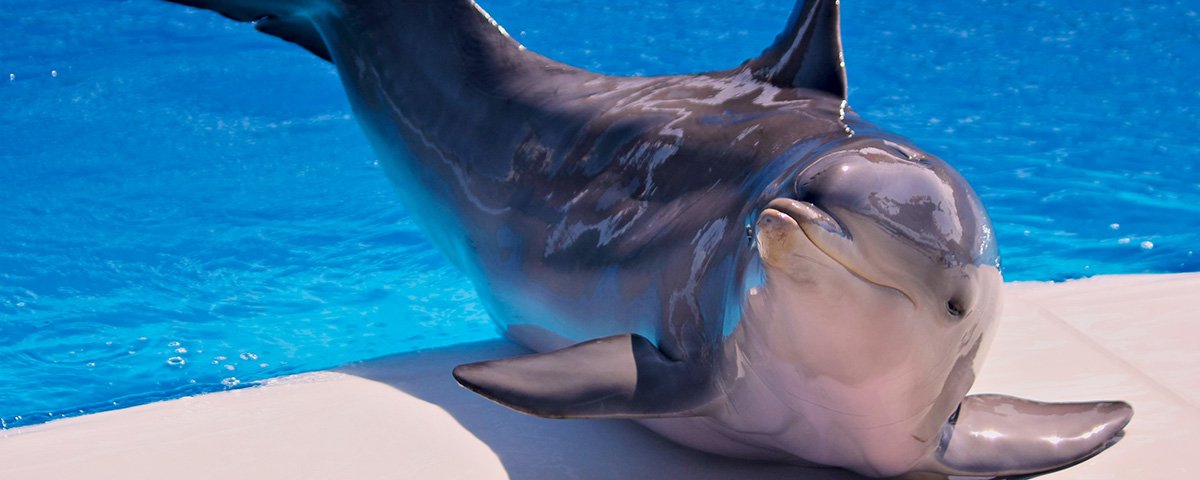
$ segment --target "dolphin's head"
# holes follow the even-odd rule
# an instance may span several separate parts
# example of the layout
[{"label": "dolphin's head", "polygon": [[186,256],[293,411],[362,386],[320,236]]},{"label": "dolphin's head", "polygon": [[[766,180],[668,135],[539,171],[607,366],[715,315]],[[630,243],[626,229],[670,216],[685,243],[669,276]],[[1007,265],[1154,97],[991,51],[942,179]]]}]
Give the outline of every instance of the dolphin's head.
[{"label": "dolphin's head", "polygon": [[870,459],[883,471],[899,469],[924,452],[973,381],[977,358],[986,348],[989,328],[998,312],[1001,281],[993,230],[979,199],[960,174],[943,161],[905,145],[886,141],[860,141],[850,148],[837,149],[821,155],[788,180],[793,185],[758,211],[753,232],[763,277],[748,290],[746,326],[738,339],[741,370],[752,369],[787,410],[803,411],[802,417],[837,415],[844,430],[825,433],[885,457]]},{"label": "dolphin's head", "polygon": [[958,322],[995,302],[994,288],[999,276],[997,249],[990,221],[975,192],[957,171],[939,159],[908,146],[881,140],[827,153],[808,164],[795,178],[788,195],[771,200],[758,216],[756,234],[765,269],[799,280],[821,282],[823,277],[810,269],[813,262],[839,267],[830,280],[873,287],[889,293],[930,319]]}]

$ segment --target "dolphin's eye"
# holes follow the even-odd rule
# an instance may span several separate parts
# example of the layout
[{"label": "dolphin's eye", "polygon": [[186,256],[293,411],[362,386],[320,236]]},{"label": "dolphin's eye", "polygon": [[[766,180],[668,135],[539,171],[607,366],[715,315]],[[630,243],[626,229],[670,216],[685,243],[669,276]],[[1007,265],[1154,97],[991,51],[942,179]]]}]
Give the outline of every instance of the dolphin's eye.
[{"label": "dolphin's eye", "polygon": [[947,302],[947,311],[952,317],[959,318],[963,317],[965,313],[964,307],[958,299],[952,299]]}]

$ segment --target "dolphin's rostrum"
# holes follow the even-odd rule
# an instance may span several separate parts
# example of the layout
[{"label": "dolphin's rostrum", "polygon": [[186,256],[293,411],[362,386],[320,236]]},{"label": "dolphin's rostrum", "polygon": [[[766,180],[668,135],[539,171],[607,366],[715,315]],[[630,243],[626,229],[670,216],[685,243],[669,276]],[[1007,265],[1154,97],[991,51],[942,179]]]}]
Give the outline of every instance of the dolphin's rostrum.
[{"label": "dolphin's rostrum", "polygon": [[215,11],[292,42],[336,64],[356,115],[409,211],[443,253],[471,278],[486,308],[508,337],[541,353],[460,366],[453,373],[466,388],[516,410],[552,418],[633,418],[676,442],[721,455],[838,466],[876,477],[921,472],[978,476],[1025,474],[1063,467],[1096,454],[1116,440],[1133,413],[1125,402],[1047,404],[998,395],[967,395],[999,314],[1001,278],[993,229],[975,192],[949,164],[863,120],[847,105],[837,0],[801,0],[782,34],[761,56],[729,70],[690,75],[639,78],[598,75],[556,62],[521,47],[472,0],[175,0]]}]

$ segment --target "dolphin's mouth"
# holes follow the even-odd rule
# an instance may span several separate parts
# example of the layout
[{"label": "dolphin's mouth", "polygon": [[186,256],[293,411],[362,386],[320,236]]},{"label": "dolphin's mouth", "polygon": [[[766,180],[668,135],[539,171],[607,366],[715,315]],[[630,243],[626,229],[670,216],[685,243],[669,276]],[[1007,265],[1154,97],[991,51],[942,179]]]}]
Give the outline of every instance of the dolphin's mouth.
[{"label": "dolphin's mouth", "polygon": [[851,235],[841,222],[829,212],[809,202],[785,198],[778,198],[768,203],[767,208],[775,210],[792,218],[811,243],[823,254],[840,265],[857,278],[879,287],[899,293],[915,305],[915,301],[908,293],[892,284],[867,273],[866,262]]},{"label": "dolphin's mouth", "polygon": [[784,198],[778,198],[768,203],[767,208],[776,210],[793,218],[808,235],[808,228],[818,227],[828,234],[835,235],[842,238],[847,242],[851,241],[849,235],[833,215],[809,202]]}]

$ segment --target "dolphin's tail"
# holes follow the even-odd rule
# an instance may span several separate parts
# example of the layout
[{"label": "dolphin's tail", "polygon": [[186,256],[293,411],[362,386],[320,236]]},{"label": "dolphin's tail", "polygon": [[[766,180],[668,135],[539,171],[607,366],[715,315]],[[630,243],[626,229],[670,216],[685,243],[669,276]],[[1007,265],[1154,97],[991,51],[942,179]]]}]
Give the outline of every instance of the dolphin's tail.
[{"label": "dolphin's tail", "polygon": [[242,22],[252,22],[257,30],[299,45],[327,61],[332,61],[328,48],[312,21],[312,16],[315,11],[319,0],[166,0],[171,2],[214,11],[228,18]]}]

